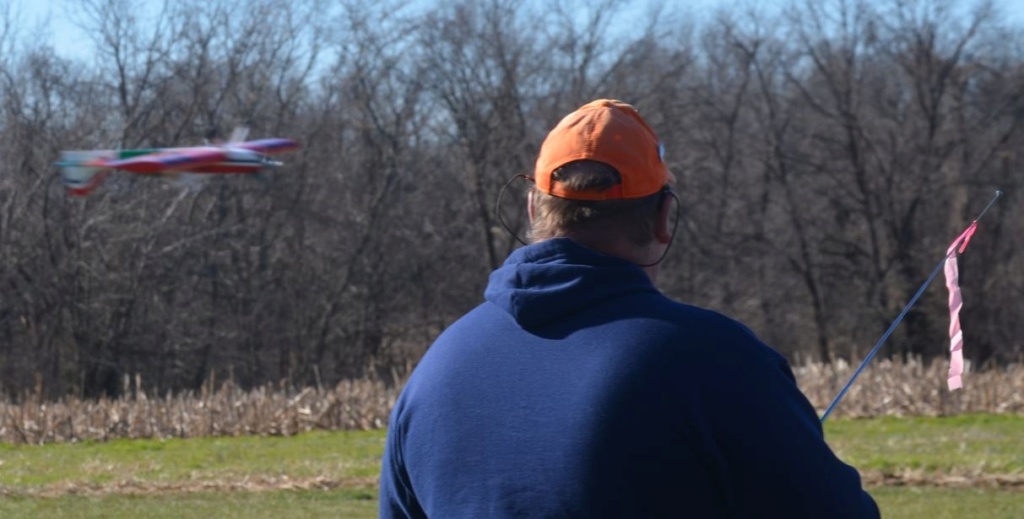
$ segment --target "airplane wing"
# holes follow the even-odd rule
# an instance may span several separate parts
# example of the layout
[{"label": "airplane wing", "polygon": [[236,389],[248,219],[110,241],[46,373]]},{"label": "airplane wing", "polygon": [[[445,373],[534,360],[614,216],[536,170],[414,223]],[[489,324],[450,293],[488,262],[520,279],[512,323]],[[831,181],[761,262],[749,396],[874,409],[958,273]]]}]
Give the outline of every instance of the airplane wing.
[{"label": "airplane wing", "polygon": [[299,143],[291,139],[277,138],[265,139],[232,144],[229,146],[232,148],[241,148],[264,154],[277,154],[295,150],[299,148]]},{"label": "airplane wing", "polygon": [[159,153],[138,156],[125,159],[109,161],[105,165],[110,168],[123,170],[135,173],[146,174],[168,173],[187,169],[191,169],[209,164],[214,164],[225,160],[227,154],[224,149],[212,147],[200,147],[198,148],[186,148],[172,149]]}]

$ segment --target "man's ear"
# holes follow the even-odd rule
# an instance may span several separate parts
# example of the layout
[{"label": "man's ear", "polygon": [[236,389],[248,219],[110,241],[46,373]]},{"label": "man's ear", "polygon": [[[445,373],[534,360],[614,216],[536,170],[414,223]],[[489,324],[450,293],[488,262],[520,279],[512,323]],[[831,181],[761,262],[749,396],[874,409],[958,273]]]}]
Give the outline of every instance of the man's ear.
[{"label": "man's ear", "polygon": [[531,188],[528,193],[528,210],[529,220],[532,225],[535,217],[534,196],[534,192]]},{"label": "man's ear", "polygon": [[678,203],[670,190],[664,190],[662,194],[657,213],[654,231],[655,237],[658,242],[662,244],[667,244],[671,242],[673,229],[671,228],[670,221],[673,211],[674,203]]}]

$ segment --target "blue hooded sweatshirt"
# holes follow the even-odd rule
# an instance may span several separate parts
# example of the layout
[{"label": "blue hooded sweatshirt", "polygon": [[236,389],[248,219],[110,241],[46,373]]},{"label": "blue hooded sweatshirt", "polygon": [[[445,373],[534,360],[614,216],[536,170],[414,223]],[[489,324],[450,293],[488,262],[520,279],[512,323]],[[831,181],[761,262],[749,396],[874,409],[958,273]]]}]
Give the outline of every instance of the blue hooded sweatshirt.
[{"label": "blue hooded sweatshirt", "polygon": [[592,251],[567,239],[552,239],[516,250],[491,276],[485,302],[448,328],[428,351],[406,385],[391,415],[380,485],[380,517],[483,518],[541,517],[588,518],[692,517],[879,518],[875,502],[864,492],[857,472],[837,459],[825,442],[817,413],[799,390],[787,362],[742,325],[717,313],[673,302],[656,290],[643,270],[626,261]]}]

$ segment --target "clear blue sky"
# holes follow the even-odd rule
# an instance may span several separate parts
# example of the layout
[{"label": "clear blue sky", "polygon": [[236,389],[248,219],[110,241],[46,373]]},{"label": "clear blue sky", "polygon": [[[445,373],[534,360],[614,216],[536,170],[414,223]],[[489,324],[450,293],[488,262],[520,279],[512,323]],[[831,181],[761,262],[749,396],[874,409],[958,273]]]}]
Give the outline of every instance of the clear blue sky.
[{"label": "clear blue sky", "polygon": [[[0,10],[7,2],[12,2],[15,13],[20,15],[18,19],[22,37],[32,34],[39,34],[54,47],[58,54],[67,57],[86,58],[90,56],[91,42],[85,33],[77,28],[71,19],[79,2],[73,0],[0,0]],[[789,4],[791,0],[689,0],[677,2],[672,0],[666,0],[665,5],[674,6],[685,6],[686,11],[699,15],[706,14],[718,8],[748,5],[756,5],[770,10],[779,6]],[[996,5],[1000,6],[1007,22],[1024,28],[1024,0],[995,0]],[[157,0],[134,0],[136,5],[160,5]],[[974,0],[960,0],[955,3],[967,6],[974,4]],[[46,30],[36,30],[42,23],[49,23]],[[646,4],[645,0],[635,2],[640,9]],[[442,2],[445,0],[419,0],[429,2]]]}]

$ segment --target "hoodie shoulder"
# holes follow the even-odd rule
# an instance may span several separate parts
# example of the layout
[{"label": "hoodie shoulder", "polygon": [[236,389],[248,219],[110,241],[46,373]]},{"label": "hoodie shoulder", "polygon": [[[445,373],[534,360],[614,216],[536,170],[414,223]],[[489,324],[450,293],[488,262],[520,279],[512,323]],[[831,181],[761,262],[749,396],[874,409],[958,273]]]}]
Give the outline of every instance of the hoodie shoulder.
[{"label": "hoodie shoulder", "polygon": [[785,362],[784,358],[773,348],[764,343],[750,328],[735,319],[716,311],[675,301],[660,293],[654,294],[638,294],[635,301],[624,301],[624,305],[634,309],[639,316],[645,314],[650,318],[662,323],[669,335],[697,350],[707,350],[708,354],[747,358],[754,355],[774,363]]}]

